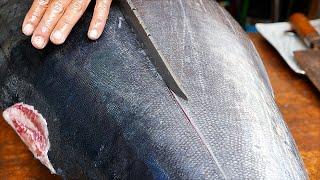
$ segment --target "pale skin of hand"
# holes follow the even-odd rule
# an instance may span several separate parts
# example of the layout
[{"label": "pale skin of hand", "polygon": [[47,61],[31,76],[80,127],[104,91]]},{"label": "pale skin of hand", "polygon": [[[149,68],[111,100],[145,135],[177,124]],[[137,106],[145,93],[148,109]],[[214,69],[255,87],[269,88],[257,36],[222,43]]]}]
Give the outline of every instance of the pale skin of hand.
[{"label": "pale skin of hand", "polygon": [[[47,45],[49,41],[57,45],[64,43],[66,39],[77,22],[81,17],[87,8],[91,0],[34,0],[34,1],[24,20],[22,27],[22,32],[28,36],[32,36],[31,42],[34,47],[38,49],[43,49]],[[111,2],[113,0],[96,0],[93,17],[90,24],[88,32],[88,37],[93,40],[97,40],[101,35],[104,29],[109,13]]]}]

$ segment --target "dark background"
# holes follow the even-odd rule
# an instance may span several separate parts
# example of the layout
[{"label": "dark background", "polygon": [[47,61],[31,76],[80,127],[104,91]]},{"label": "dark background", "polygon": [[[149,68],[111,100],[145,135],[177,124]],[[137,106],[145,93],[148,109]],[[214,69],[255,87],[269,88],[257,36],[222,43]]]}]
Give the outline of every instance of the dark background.
[{"label": "dark background", "polygon": [[260,22],[272,22],[287,21],[290,15],[295,12],[301,12],[308,16],[311,19],[320,18],[320,0],[218,0],[219,3],[226,8],[239,23],[248,31],[255,31],[254,24]]}]

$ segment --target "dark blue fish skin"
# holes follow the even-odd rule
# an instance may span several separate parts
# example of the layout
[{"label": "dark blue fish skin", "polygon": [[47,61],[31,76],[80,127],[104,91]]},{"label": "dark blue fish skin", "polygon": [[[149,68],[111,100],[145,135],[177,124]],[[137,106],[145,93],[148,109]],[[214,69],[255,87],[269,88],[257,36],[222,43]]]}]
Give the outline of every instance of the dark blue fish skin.
[{"label": "dark blue fish skin", "polygon": [[[192,20],[188,26],[164,24],[172,21],[163,22],[165,17],[158,16],[159,25],[152,20],[164,10],[153,8],[157,6],[168,10],[168,4],[173,7],[182,1],[148,1],[144,4],[134,1],[160,49],[169,60],[187,92],[189,100],[185,101],[174,95],[167,87],[150,62],[132,30],[126,22],[117,4],[112,7],[107,26],[101,38],[93,43],[86,38],[86,33],[91,17],[91,11],[87,12],[77,25],[64,45],[60,46],[49,45],[44,51],[38,51],[31,47],[30,39],[21,34],[20,25],[31,1],[26,2],[4,0],[0,2],[0,23],[7,26],[1,26],[0,45],[0,109],[2,110],[20,101],[33,106],[47,119],[51,148],[48,154],[53,166],[59,174],[66,178],[113,179],[255,179],[306,179],[307,176],[293,140],[276,107],[269,84],[260,60],[250,42],[229,16],[217,16],[225,11],[219,8],[215,2],[202,0],[208,8],[221,12],[216,14],[206,12],[209,19],[215,20],[196,24]],[[194,40],[195,34],[179,34],[180,30],[197,31],[186,27],[199,26],[197,32],[198,40]],[[191,12],[189,1],[184,1],[181,7],[185,7],[185,13]],[[200,29],[212,28],[213,33],[206,34]],[[170,17],[196,17],[191,15],[182,16],[174,14]],[[217,45],[212,47],[208,39],[213,39]],[[228,53],[217,50],[228,47]],[[238,60],[239,68],[231,61]],[[241,73],[242,68],[247,68],[246,74]],[[178,7],[176,12],[184,12]]]}]

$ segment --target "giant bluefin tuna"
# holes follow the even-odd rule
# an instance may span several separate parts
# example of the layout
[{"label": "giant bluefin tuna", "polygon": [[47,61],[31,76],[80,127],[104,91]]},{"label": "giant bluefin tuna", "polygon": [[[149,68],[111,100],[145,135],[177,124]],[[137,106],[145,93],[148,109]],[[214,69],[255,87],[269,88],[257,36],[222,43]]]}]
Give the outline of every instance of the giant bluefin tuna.
[{"label": "giant bluefin tuna", "polygon": [[[10,124],[36,157],[53,172],[66,178],[115,179],[308,179],[307,175],[293,139],[275,104],[271,87],[262,63],[252,43],[230,15],[213,0],[136,0],[120,1],[122,12],[117,3],[112,6],[107,26],[101,38],[96,42],[89,41],[85,37],[91,14],[87,12],[73,31],[65,44],[61,46],[50,45],[42,51],[33,48],[29,39],[21,34],[20,28],[24,16],[32,1],[2,0],[0,4],[0,108],[6,121]],[[188,100],[183,99],[173,93],[166,85],[152,64],[148,48],[135,33],[138,24],[132,23],[126,13],[130,8],[137,13],[139,20],[148,31],[154,45],[168,62],[187,94]]]}]

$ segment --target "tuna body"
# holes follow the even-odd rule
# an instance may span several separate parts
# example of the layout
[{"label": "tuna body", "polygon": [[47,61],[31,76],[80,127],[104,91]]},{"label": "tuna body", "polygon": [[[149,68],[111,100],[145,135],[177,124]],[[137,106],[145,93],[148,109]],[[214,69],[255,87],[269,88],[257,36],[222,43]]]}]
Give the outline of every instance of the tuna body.
[{"label": "tuna body", "polygon": [[[143,46],[128,23],[117,4],[112,5],[107,27],[99,41],[89,41],[85,36],[91,17],[91,11],[87,12],[74,29],[64,45],[60,46],[49,45],[44,51],[35,50],[31,45],[30,39],[21,34],[20,25],[31,1],[5,0],[0,2],[0,46],[0,109],[4,110],[14,104],[22,102],[32,106],[42,115],[46,122],[50,146],[47,155],[54,172],[68,178],[157,179],[308,179],[294,142],[275,104],[271,87],[260,59],[252,44],[240,27],[216,2],[208,0],[166,0],[132,1],[158,49],[168,61],[174,72],[180,80],[188,96],[188,101],[176,96],[166,85],[152,64]],[[6,121],[11,122],[12,118],[6,115]]]}]

